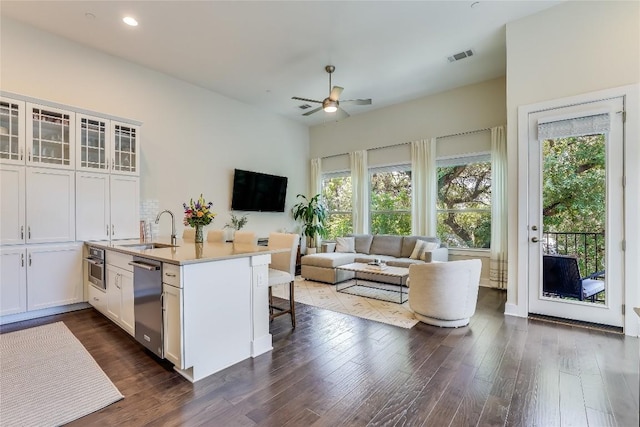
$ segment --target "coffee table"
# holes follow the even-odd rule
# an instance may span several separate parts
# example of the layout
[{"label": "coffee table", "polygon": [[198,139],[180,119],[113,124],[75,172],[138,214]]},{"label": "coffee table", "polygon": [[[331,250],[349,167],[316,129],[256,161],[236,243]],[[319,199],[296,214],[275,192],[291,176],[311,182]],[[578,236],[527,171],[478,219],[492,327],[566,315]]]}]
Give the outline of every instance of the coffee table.
[{"label": "coffee table", "polygon": [[[336,267],[338,269],[355,272],[354,279],[336,284],[336,291],[400,304],[405,303],[408,299],[408,287],[390,282],[391,278],[400,283],[405,283],[409,275],[409,268],[388,266],[383,270],[374,269],[365,263],[351,263]],[[363,273],[370,274],[373,278],[362,278]]]}]

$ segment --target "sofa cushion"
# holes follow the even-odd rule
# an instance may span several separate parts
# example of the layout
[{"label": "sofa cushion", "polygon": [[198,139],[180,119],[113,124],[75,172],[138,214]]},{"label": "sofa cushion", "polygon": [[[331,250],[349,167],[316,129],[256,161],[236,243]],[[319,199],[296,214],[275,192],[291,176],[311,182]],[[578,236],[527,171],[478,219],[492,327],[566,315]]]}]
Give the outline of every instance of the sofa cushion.
[{"label": "sofa cushion", "polygon": [[355,251],[358,253],[367,254],[371,253],[370,250],[373,238],[373,236],[368,234],[361,235],[349,235],[354,237],[355,245]]},{"label": "sofa cushion", "polygon": [[409,258],[415,248],[416,240],[420,239],[429,242],[433,242],[438,244],[438,248],[441,244],[440,239],[436,237],[418,236],[404,236],[402,240],[402,248],[400,256],[403,258]]},{"label": "sofa cushion", "polygon": [[403,237],[395,235],[374,235],[373,239],[369,253],[377,255],[387,255],[395,257],[400,257],[402,249]]},{"label": "sofa cushion", "polygon": [[437,248],[438,244],[434,242],[428,242],[417,238],[414,249],[409,258],[417,260],[425,260],[425,252],[430,252]]},{"label": "sofa cushion", "polygon": [[350,253],[355,253],[355,242],[354,237],[336,237],[336,245],[335,252]]},{"label": "sofa cushion", "polygon": [[407,268],[411,265],[419,264],[423,264],[426,262],[422,260],[418,260],[407,258],[395,258],[395,259],[387,261],[387,265],[397,267],[403,267]]},{"label": "sofa cushion", "polygon": [[301,258],[301,265],[309,265],[318,267],[333,268],[342,265],[354,262],[356,254],[350,253],[345,253],[334,252],[330,253],[319,253],[306,255]]},{"label": "sofa cushion", "polygon": [[371,254],[356,254],[356,256],[354,262],[366,263],[379,259],[387,263],[396,259],[395,257],[383,255]]}]

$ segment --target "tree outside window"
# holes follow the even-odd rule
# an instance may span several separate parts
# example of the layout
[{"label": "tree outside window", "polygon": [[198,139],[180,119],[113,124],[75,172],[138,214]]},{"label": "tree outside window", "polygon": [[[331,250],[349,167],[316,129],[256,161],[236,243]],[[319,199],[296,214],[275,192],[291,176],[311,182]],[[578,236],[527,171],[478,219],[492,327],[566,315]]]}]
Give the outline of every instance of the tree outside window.
[{"label": "tree outside window", "polygon": [[490,155],[465,158],[451,159],[438,162],[437,174],[438,178],[437,223],[438,236],[450,247],[465,248],[490,248],[491,236],[491,168]]},{"label": "tree outside window", "polygon": [[410,165],[398,165],[389,167],[370,169],[370,233],[377,234],[411,235],[411,176]]},{"label": "tree outside window", "polygon": [[353,232],[352,207],[352,189],[350,172],[338,172],[323,174],[322,191],[322,197],[328,209],[328,218],[327,223],[328,237],[333,238],[346,235]]}]

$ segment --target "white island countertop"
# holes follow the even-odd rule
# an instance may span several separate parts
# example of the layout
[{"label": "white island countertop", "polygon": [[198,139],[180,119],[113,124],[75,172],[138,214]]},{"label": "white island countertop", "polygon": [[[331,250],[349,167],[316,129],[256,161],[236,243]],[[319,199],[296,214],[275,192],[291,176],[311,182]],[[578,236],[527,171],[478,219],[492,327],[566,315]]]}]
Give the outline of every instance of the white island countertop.
[{"label": "white island countertop", "polygon": [[[134,248],[129,245],[144,245],[152,242],[143,242],[137,239],[107,242],[101,241],[87,241],[85,244],[99,248],[152,259],[171,264],[182,265],[215,261],[252,256],[256,255],[276,253],[286,251],[288,249],[269,249],[268,247],[249,244],[210,242],[206,242],[199,244],[189,241],[178,239],[175,247],[165,247],[149,249]],[[158,243],[166,245],[170,244],[170,238],[160,238],[154,239],[153,243]]]}]

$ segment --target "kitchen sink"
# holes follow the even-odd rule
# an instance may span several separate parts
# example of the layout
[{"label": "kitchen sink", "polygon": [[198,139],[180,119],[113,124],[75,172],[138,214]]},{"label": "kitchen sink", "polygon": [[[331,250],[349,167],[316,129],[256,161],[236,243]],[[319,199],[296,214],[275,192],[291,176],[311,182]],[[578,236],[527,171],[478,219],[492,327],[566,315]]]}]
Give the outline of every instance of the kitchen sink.
[{"label": "kitchen sink", "polygon": [[125,244],[119,245],[119,246],[137,250],[143,250],[161,248],[178,247],[173,245],[161,243],[151,242],[153,243],[141,243]]}]

